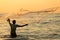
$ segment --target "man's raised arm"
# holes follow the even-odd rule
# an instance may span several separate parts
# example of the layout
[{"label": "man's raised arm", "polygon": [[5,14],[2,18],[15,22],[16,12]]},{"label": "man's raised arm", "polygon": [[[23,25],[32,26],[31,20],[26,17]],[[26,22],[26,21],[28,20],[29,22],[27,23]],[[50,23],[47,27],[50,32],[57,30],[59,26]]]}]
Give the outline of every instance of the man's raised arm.
[{"label": "man's raised arm", "polygon": [[10,25],[11,25],[10,20],[11,19],[7,19],[7,21],[9,24]]}]

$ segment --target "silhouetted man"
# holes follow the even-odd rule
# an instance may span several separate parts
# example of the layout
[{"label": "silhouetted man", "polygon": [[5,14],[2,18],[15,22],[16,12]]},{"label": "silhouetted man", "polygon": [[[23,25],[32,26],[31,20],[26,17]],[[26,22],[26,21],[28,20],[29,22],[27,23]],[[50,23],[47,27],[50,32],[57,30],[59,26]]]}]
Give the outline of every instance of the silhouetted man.
[{"label": "silhouetted man", "polygon": [[16,24],[16,20],[13,20],[11,24],[10,19],[9,19],[7,20],[11,28],[10,37],[13,38],[17,37],[16,30],[17,27],[23,27],[28,25],[29,24],[22,25],[18,25]]}]

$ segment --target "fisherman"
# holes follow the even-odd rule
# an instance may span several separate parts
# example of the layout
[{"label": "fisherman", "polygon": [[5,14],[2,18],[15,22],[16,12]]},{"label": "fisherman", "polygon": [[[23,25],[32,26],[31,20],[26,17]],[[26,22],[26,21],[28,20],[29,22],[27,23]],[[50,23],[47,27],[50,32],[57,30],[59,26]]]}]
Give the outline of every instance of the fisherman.
[{"label": "fisherman", "polygon": [[11,24],[9,17],[7,21],[8,22],[11,28],[10,37],[13,38],[17,37],[16,30],[17,27],[23,27],[28,25],[29,24],[21,25],[16,24],[16,20],[13,20]]}]

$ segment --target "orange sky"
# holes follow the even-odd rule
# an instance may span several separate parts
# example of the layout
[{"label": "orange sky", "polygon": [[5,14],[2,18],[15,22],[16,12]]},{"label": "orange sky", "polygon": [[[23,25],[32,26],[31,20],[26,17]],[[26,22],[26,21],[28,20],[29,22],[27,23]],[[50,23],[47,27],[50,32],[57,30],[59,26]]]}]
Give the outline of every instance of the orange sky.
[{"label": "orange sky", "polygon": [[58,7],[56,6],[60,7],[60,0],[0,0],[0,13],[19,13],[19,10],[22,8],[35,11],[38,10],[40,10],[52,7]]}]

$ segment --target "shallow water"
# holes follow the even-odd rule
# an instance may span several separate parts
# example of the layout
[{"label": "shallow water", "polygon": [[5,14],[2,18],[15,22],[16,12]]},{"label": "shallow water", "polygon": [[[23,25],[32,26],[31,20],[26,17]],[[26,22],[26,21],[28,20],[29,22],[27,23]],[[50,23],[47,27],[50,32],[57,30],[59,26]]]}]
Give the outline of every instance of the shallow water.
[{"label": "shallow water", "polygon": [[[53,14],[52,13],[39,13],[38,15],[37,13],[34,14],[34,13],[24,14],[25,15],[19,16],[19,15],[16,15],[16,16],[11,16],[12,21],[13,19],[16,19],[18,25],[19,24],[22,25],[22,24],[26,24],[26,23],[30,25],[21,28],[17,28],[16,32],[17,32],[17,35],[20,35],[23,36],[22,38],[19,38],[20,36],[16,37],[19,38],[19,40],[22,40],[23,39],[23,40],[59,40],[60,39],[60,14],[59,13],[53,13]],[[10,39],[7,37],[8,36],[10,35],[10,27],[6,20],[2,20],[2,19],[0,20],[0,34],[1,36],[0,37],[1,39],[0,40],[13,40],[13,39]],[[7,36],[4,36],[4,35],[7,35]],[[7,39],[4,39],[6,37]],[[18,40],[18,39],[16,39],[16,40]],[[23,35],[24,35],[24,36]],[[25,37],[26,37],[26,38]],[[25,39],[24,39],[25,38]],[[15,39],[14,40],[15,40]]]}]

